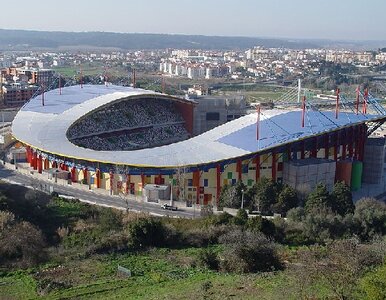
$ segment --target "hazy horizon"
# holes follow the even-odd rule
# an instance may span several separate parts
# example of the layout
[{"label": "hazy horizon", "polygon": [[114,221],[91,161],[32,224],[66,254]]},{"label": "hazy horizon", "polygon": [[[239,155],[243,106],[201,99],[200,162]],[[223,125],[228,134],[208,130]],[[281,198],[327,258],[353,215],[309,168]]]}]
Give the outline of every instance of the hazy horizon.
[{"label": "hazy horizon", "polygon": [[386,40],[386,19],[383,15],[386,10],[386,1],[380,0],[350,0],[335,1],[331,0],[312,2],[304,0],[283,1],[275,0],[268,1],[252,0],[243,0],[238,3],[228,0],[213,0],[209,1],[197,0],[168,0],[167,3],[154,0],[145,0],[136,2],[120,0],[115,0],[101,4],[88,0],[80,1],[68,0],[59,8],[54,7],[51,1],[42,0],[37,3],[21,0],[17,2],[17,13],[5,13],[15,11],[15,5],[9,2],[1,5],[3,13],[0,19],[0,28],[5,29],[43,31],[82,32],[107,32],[130,33],[195,35],[214,36],[228,36],[291,39],[339,40],[352,41],[379,41]]}]

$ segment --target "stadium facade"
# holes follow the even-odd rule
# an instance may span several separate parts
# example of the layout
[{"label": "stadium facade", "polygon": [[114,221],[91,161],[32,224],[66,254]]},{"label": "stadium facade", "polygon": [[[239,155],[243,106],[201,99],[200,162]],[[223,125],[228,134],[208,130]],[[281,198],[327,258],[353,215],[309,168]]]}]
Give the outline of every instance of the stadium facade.
[{"label": "stadium facade", "polygon": [[[194,101],[145,90],[118,86],[86,85],[81,88],[77,86],[67,87],[60,90],[52,90],[44,95],[44,106],[41,96],[35,97],[20,110],[13,122],[12,128],[13,136],[26,147],[26,162],[37,172],[42,173],[48,169],[57,168],[68,172],[70,183],[88,186],[92,189],[97,188],[108,190],[113,194],[123,193],[141,195],[146,184],[171,185],[174,199],[182,199],[189,204],[216,204],[220,196],[221,188],[225,185],[232,185],[239,181],[250,187],[262,176],[283,182],[284,169],[288,162],[309,158],[327,159],[331,161],[363,161],[366,137],[386,119],[382,111],[376,109],[371,113],[345,110],[341,112],[314,110],[309,107],[305,110],[297,109],[286,110],[272,109],[250,114],[222,125],[200,135],[161,145],[140,141],[136,143],[130,143],[130,137],[147,137],[147,130],[152,130],[151,138],[156,140],[158,132],[164,132],[165,120],[158,120],[156,115],[152,114],[152,124],[140,121],[122,123],[114,118],[122,118],[122,112],[112,109],[134,101],[145,103],[159,101],[174,105],[173,113],[178,114],[180,119],[177,123],[173,118],[167,125],[178,123],[183,125],[190,136],[193,132]],[[125,130],[129,144],[129,148],[122,147],[117,150],[95,149],[92,145],[96,138],[108,141],[111,135],[122,134]],[[95,126],[80,138],[86,138],[91,146],[87,148],[79,143],[75,143],[69,134],[81,121],[84,126]],[[133,106],[128,106],[127,118],[134,118],[130,112]],[[102,124],[106,124],[107,128],[101,128]],[[150,119],[147,114],[143,119]]]}]

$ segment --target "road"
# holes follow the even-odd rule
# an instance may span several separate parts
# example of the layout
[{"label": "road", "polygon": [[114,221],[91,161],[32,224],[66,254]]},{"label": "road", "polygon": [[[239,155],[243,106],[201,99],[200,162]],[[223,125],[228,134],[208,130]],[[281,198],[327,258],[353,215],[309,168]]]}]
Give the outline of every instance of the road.
[{"label": "road", "polygon": [[26,187],[35,188],[42,190],[49,190],[48,187],[52,186],[54,191],[58,192],[59,194],[63,194],[77,198],[81,201],[97,205],[113,207],[121,209],[126,209],[128,203],[129,211],[146,212],[154,215],[187,218],[194,218],[199,216],[199,211],[192,211],[192,209],[180,209],[176,211],[164,210],[159,204],[149,203],[131,199],[124,199],[123,197],[100,194],[92,190],[88,191],[75,188],[70,185],[66,186],[56,184],[52,181],[48,180],[39,180],[32,175],[25,175],[20,173],[15,170],[6,169],[3,165],[0,165],[0,179],[10,183],[21,185]]}]

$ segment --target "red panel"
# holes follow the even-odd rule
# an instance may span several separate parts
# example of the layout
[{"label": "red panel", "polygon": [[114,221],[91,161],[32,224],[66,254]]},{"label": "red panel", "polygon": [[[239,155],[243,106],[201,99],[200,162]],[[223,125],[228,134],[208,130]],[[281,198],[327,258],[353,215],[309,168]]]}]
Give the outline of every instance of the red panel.
[{"label": "red panel", "polygon": [[49,167],[49,160],[46,158],[44,161],[44,169],[48,169]]},{"label": "red panel", "polygon": [[256,165],[255,181],[257,182],[259,180],[260,176],[260,157],[258,154],[255,159]]},{"label": "red panel", "polygon": [[100,171],[98,168],[96,171],[96,184],[97,188],[100,188],[101,184],[100,175]]},{"label": "red panel", "polygon": [[192,185],[196,187],[200,187],[199,186],[200,173],[199,170],[197,170],[193,172],[193,174]]},{"label": "red panel", "polygon": [[38,173],[42,173],[42,164],[43,164],[41,155],[40,154],[37,160],[37,165]]},{"label": "red panel", "polygon": [[77,168],[73,167],[71,169],[71,180],[72,182],[76,182],[76,169]]},{"label": "red panel", "polygon": [[88,171],[86,167],[84,170],[83,168],[83,176],[86,182],[87,182],[88,175]]},{"label": "red panel", "polygon": [[324,144],[325,152],[325,159],[328,159],[329,157],[329,136],[327,133],[324,137],[324,142],[325,146]]},{"label": "red panel", "polygon": [[276,163],[276,153],[274,152],[272,152],[272,180],[275,181],[276,181],[277,168]]},{"label": "red panel", "polygon": [[192,135],[193,135],[193,113],[194,105],[192,104],[179,102],[175,102],[175,106],[184,119],[185,121],[185,127],[188,132]]},{"label": "red panel", "polygon": [[219,201],[221,189],[221,181],[220,183],[221,175],[221,169],[219,163],[216,167],[216,192],[217,206],[219,203]]},{"label": "red panel", "polygon": [[238,174],[238,180],[241,181],[242,179],[242,163],[241,159],[238,159],[237,162],[236,170]]},{"label": "red panel", "polygon": [[301,159],[304,159],[305,157],[305,143],[304,139],[301,143]]},{"label": "red panel", "polygon": [[346,185],[350,186],[351,185],[351,181],[352,163],[349,161],[338,161],[336,165],[336,173],[335,180],[338,181],[344,181]]}]

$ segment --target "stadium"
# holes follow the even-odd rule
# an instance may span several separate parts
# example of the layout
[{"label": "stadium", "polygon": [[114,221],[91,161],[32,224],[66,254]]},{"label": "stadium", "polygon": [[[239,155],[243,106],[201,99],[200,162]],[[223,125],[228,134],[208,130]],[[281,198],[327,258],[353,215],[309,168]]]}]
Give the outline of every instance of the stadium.
[{"label": "stadium", "polygon": [[[68,173],[68,183],[91,189],[102,189],[114,194],[141,195],[147,184],[168,186],[174,200],[180,200],[189,206],[193,203],[217,205],[223,185],[234,185],[238,180],[250,187],[261,177],[267,177],[277,181],[293,185],[298,189],[310,189],[321,180],[329,187],[337,180],[344,180],[355,189],[359,188],[361,182],[371,175],[366,174],[366,138],[384,123],[386,112],[369,93],[358,93],[356,101],[348,101],[338,95],[335,108],[323,111],[314,107],[304,98],[303,103],[292,103],[290,108],[260,110],[224,124],[197,136],[193,136],[194,110],[196,103],[192,100],[135,88],[110,85],[84,85],[67,87],[50,91],[32,99],[17,113],[12,125],[12,134],[25,148],[25,162],[39,174],[54,169]],[[384,150],[377,156],[383,161]],[[372,173],[374,169],[368,162],[369,169]]]}]

